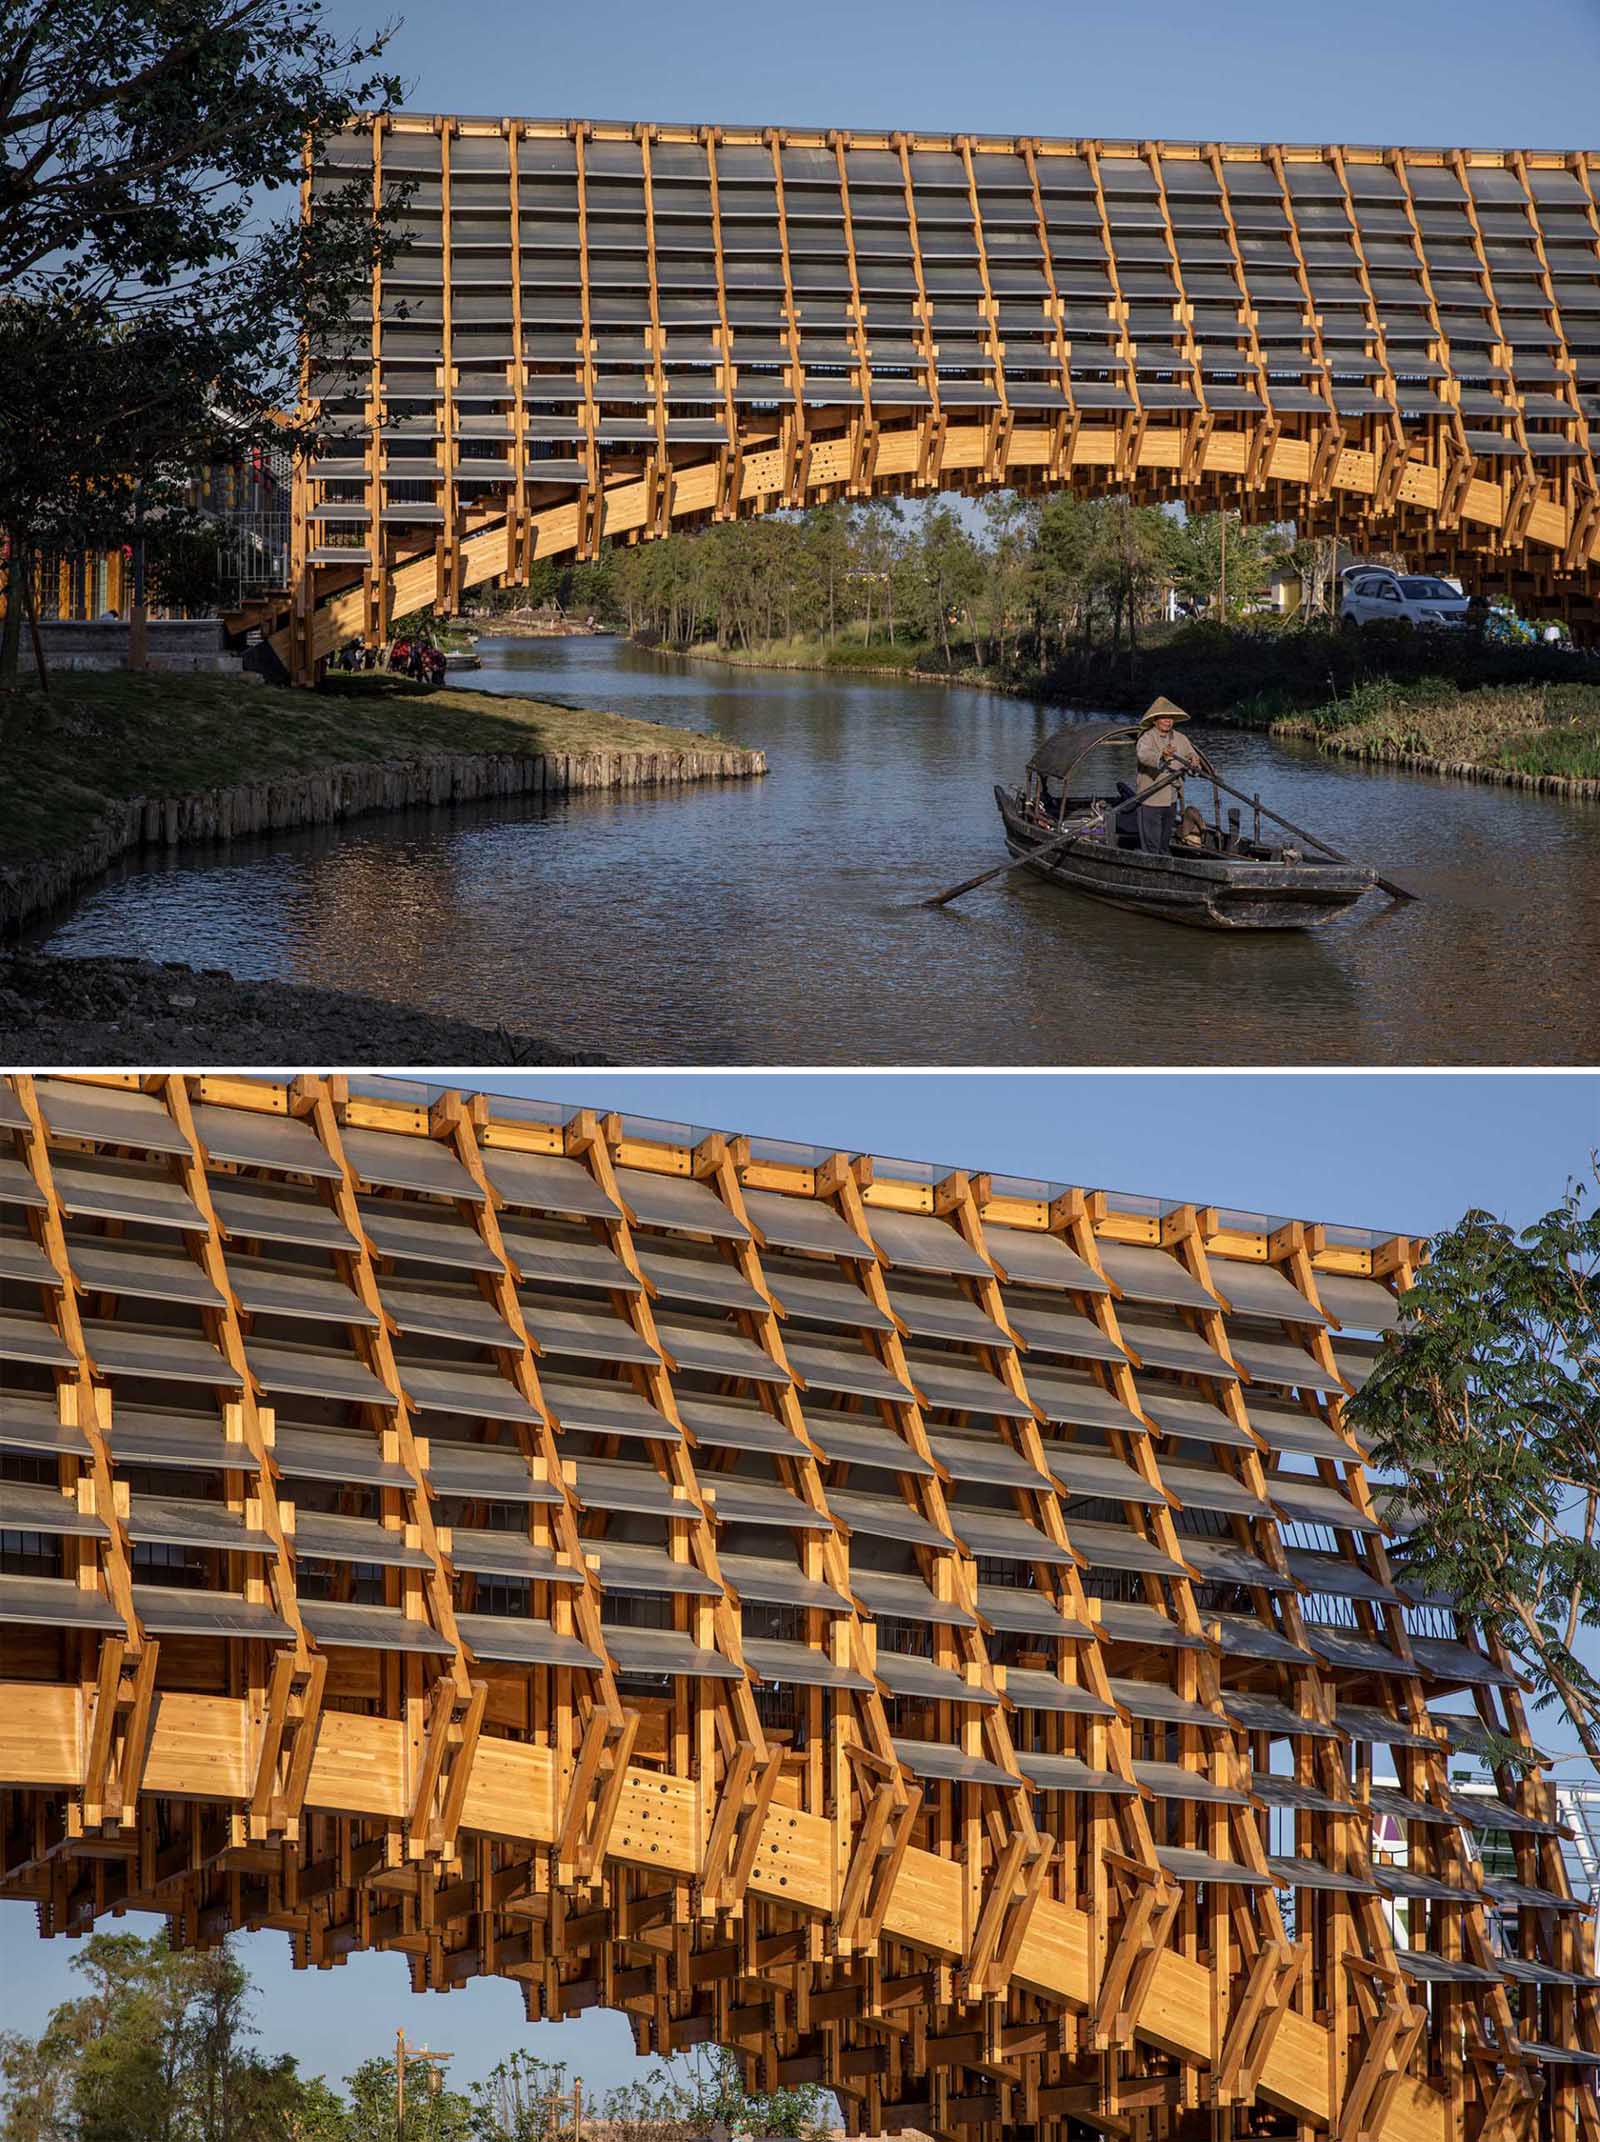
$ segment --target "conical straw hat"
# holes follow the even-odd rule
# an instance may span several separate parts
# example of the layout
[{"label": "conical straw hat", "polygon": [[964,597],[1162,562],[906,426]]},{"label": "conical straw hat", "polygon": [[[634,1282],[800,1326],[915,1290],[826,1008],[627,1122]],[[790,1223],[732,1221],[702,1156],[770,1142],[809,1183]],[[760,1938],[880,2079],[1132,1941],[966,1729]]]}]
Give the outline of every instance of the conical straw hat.
[{"label": "conical straw hat", "polygon": [[1156,699],[1141,718],[1140,724],[1141,728],[1163,718],[1169,718],[1177,722],[1184,722],[1190,719],[1187,713],[1163,696]]}]

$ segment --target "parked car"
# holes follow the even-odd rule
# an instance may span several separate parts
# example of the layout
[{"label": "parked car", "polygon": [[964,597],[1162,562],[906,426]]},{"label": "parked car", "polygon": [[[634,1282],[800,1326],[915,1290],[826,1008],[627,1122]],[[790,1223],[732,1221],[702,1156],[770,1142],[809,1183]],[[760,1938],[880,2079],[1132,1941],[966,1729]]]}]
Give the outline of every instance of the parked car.
[{"label": "parked car", "polygon": [[1433,576],[1398,574],[1390,569],[1373,569],[1345,576],[1341,597],[1340,618],[1357,626],[1378,622],[1404,623],[1420,628],[1461,627],[1468,614],[1468,598],[1452,582]]}]

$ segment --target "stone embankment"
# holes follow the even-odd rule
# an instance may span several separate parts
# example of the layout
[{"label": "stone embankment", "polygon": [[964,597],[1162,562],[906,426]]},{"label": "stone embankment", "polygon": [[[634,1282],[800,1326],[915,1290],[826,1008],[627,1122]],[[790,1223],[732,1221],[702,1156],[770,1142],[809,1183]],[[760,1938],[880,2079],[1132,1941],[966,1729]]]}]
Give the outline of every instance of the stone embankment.
[{"label": "stone embankment", "polygon": [[166,798],[134,797],[108,806],[90,835],[60,853],[10,868],[0,858],[0,938],[14,934],[28,921],[61,905],[117,859],[145,850],[200,844],[334,823],[371,813],[477,802],[518,796],[555,797],[587,791],[636,791],[709,781],[752,779],[768,771],[764,752],[726,747],[688,750],[600,748],[562,753],[440,754],[336,765],[311,773],[267,779]]}]

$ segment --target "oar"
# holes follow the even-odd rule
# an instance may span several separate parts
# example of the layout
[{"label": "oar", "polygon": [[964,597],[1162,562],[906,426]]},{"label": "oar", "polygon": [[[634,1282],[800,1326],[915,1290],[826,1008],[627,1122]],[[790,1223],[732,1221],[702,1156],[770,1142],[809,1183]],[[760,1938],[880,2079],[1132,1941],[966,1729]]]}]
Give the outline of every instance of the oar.
[{"label": "oar", "polygon": [[[1103,803],[1091,817],[1030,850],[1023,856],[986,870],[922,902],[923,906],[934,908],[942,907],[979,886],[1013,870],[1030,865],[1059,849],[1103,822],[1108,805]],[[1117,809],[1143,807],[1153,795],[1182,777],[1183,769],[1174,767],[1125,804],[1118,804]]]},{"label": "oar", "polygon": [[[1241,790],[1219,775],[1208,760],[1204,760],[1202,769],[1205,777],[1230,794],[1260,810],[1263,814],[1296,837],[1309,843],[1330,859],[1345,864],[1351,864],[1351,859]],[[1420,901],[1422,897],[1394,881],[1372,872],[1372,883],[1395,900],[1406,902]]]}]

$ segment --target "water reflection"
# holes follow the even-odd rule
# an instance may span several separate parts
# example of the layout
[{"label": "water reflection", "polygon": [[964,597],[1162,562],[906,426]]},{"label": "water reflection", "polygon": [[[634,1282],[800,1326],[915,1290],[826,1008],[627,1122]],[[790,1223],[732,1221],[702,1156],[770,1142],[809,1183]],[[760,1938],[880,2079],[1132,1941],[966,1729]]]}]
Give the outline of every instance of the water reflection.
[{"label": "water reflection", "polygon": [[488,642],[478,684],[709,727],[768,750],[773,771],[762,784],[422,813],[247,843],[111,878],[47,938],[55,952],[131,952],[377,994],[542,1037],[616,1063],[1248,1064],[1565,1063],[1594,1060],[1600,980],[1592,954],[1600,918],[1600,809],[1521,794],[1362,771],[1228,730],[1196,732],[1228,778],[1426,895],[1419,906],[1390,910],[1374,898],[1318,936],[1241,938],[1184,930],[1078,900],[1018,874],[941,913],[920,906],[924,894],[1000,858],[991,783],[1013,776],[1060,710],[979,692],[891,680],[760,674],[650,656],[616,641]]}]

